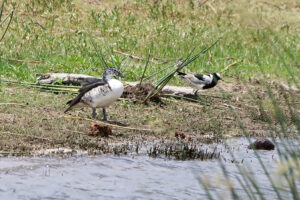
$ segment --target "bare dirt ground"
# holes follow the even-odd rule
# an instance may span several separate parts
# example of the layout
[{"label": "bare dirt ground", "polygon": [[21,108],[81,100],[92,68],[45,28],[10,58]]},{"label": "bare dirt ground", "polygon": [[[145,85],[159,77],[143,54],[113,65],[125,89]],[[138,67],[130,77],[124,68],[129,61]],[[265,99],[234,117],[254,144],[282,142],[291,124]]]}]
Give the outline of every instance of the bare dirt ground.
[{"label": "bare dirt ground", "polygon": [[[255,137],[262,136],[267,136],[275,132],[269,127],[277,127],[280,120],[276,116],[276,111],[266,89],[260,81],[251,81],[246,84],[241,83],[237,79],[219,84],[216,88],[201,93],[199,100],[207,105],[169,98],[162,97],[163,103],[151,103],[145,105],[128,98],[119,100],[107,109],[109,120],[126,125],[126,127],[112,126],[112,132],[106,137],[96,136],[88,132],[94,129],[90,125],[98,122],[80,119],[75,117],[91,119],[91,108],[72,110],[67,116],[75,118],[68,118],[63,112],[66,107],[65,103],[73,96],[69,94],[56,94],[43,92],[36,89],[20,87],[9,85],[2,85],[0,99],[0,152],[32,153],[42,149],[56,148],[60,147],[93,151],[98,150],[104,153],[120,153],[134,150],[139,143],[166,143],[164,141],[179,142],[186,144],[197,144],[205,142],[216,142],[225,137],[242,136],[243,132],[238,122],[239,118],[248,134]],[[270,85],[277,103],[285,115],[285,121],[289,129],[295,129],[292,124],[293,117],[289,111],[287,102],[294,106],[295,114],[299,116],[300,100],[299,93],[290,94],[276,85]],[[102,119],[102,112],[99,108],[98,113]],[[187,137],[180,137],[181,132]]]}]

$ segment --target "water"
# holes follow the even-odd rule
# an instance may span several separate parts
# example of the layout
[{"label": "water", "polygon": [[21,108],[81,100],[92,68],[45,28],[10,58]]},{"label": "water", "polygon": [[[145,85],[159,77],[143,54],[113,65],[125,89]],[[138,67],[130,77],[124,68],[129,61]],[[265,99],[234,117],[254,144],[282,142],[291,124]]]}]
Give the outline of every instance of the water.
[{"label": "water", "polygon": [[[99,156],[73,156],[65,158],[57,157],[4,157],[0,158],[0,199],[206,199],[206,195],[197,177],[201,176],[214,182],[214,190],[222,194],[222,199],[230,195],[226,187],[225,181],[221,177],[222,171],[217,160],[213,160],[201,161],[197,160],[191,161],[181,161],[158,159],[154,159],[145,155],[133,156],[124,156],[103,155]],[[233,161],[222,145],[217,147],[225,161],[226,170],[229,177],[234,177],[240,175],[233,162],[238,162],[243,166],[249,166],[255,173],[255,177],[259,178],[260,187],[268,199],[275,196],[270,185],[252,151],[247,149],[248,142],[244,139],[236,139],[228,141],[234,151],[237,160]],[[277,168],[276,162],[278,158],[276,151],[260,151],[260,154],[267,168],[273,173]],[[234,187],[242,192],[240,194],[244,195],[241,186],[236,182]]]}]

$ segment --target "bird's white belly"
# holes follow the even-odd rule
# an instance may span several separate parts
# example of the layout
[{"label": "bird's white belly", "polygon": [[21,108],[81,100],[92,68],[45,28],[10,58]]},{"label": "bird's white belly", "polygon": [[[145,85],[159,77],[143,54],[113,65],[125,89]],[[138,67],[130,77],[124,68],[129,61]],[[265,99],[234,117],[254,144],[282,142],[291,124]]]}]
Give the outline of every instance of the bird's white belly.
[{"label": "bird's white belly", "polygon": [[108,106],[118,99],[122,94],[124,90],[124,88],[123,84],[119,81],[115,79],[113,79],[108,81],[108,85],[100,86],[96,88],[93,89],[84,95],[83,99],[85,103],[92,107],[106,107]]},{"label": "bird's white belly", "polygon": [[199,85],[199,83],[197,84],[190,80],[187,81],[191,84],[189,85],[196,87],[198,89],[203,89],[204,86],[205,85],[200,83]]}]

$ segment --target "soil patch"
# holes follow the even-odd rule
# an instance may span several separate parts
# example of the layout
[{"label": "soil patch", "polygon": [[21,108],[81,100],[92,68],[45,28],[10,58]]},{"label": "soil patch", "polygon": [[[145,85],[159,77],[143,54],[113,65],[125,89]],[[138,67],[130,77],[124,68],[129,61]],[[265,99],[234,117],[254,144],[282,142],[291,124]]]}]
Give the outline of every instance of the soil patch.
[{"label": "soil patch", "polygon": [[[135,101],[133,102],[143,103],[150,91],[152,91],[155,87],[154,85],[148,82],[144,82],[146,83],[138,84],[135,86],[129,86],[129,85],[125,87],[122,97],[132,99]],[[158,103],[162,103],[161,99],[159,94],[156,95],[150,98],[150,101],[153,102]]]}]

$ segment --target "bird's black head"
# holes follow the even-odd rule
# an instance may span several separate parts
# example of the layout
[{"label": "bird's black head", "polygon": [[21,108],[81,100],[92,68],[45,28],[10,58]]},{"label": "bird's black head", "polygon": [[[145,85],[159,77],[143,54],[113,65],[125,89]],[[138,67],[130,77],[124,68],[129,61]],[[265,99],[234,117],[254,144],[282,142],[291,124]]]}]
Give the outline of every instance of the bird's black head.
[{"label": "bird's black head", "polygon": [[115,77],[119,77],[124,78],[124,77],[120,71],[115,68],[109,67],[107,68],[106,69],[103,74],[103,79],[109,80],[110,79],[115,76]]},{"label": "bird's black head", "polygon": [[213,75],[217,80],[221,80],[224,81],[221,77],[219,73],[213,73]]}]

